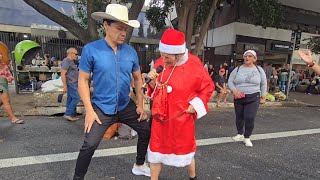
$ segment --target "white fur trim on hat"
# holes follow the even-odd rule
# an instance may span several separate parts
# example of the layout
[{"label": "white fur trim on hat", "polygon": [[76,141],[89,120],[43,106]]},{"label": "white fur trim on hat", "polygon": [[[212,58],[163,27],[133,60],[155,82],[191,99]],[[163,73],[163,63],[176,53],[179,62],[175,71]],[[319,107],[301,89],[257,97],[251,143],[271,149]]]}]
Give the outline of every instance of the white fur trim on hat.
[{"label": "white fur trim on hat", "polygon": [[257,57],[257,53],[253,50],[248,50],[244,52],[243,56],[244,56],[248,53],[250,53],[254,56],[255,56],[256,59]]},{"label": "white fur trim on hat", "polygon": [[186,43],[185,43],[181,45],[171,45],[163,44],[160,40],[159,45],[159,51],[162,52],[169,54],[178,54],[185,53],[186,49]]}]

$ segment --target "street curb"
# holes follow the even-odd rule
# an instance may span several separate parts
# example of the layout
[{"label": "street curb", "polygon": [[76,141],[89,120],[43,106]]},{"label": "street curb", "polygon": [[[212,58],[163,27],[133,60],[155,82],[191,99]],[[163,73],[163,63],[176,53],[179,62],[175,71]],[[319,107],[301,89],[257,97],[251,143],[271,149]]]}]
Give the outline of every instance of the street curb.
[{"label": "street curb", "polygon": [[[15,111],[15,115],[20,116],[50,116],[58,114],[61,114],[65,112],[65,107],[63,106],[59,106],[61,107],[38,107],[30,109],[26,109],[22,111]],[[271,102],[266,102],[265,104],[261,105],[259,106],[263,108],[266,107],[320,107],[320,105],[309,104],[293,100],[295,101],[291,101]],[[220,108],[233,108],[234,104],[229,102],[221,106],[218,106],[216,102],[209,102],[208,104],[209,110],[214,110]],[[85,114],[85,110],[83,106],[78,106],[77,108],[77,112],[83,114]],[[6,117],[7,115],[3,109],[1,112],[0,110],[0,117]],[[149,106],[148,103],[145,107],[145,111],[149,114],[150,114],[149,110]]]},{"label": "street curb", "polygon": [[[260,107],[293,107],[320,107],[320,105],[317,105],[305,103],[298,101],[295,100],[291,101],[286,101],[270,102],[266,102],[266,103],[262,105],[260,103]],[[234,106],[234,104],[232,103],[227,103],[223,105],[219,106],[218,106],[216,102],[210,102],[208,103],[209,109],[222,108],[233,108]]]},{"label": "street curb", "polygon": [[[25,111],[14,111],[15,115],[18,116],[51,116],[56,114],[60,114],[65,112],[65,107],[61,106],[62,107],[38,107],[30,109],[25,109]],[[77,107],[77,112],[83,114],[84,114],[85,110],[83,106]],[[0,116],[3,117],[7,116],[8,115],[4,112],[6,111],[0,111]]]}]

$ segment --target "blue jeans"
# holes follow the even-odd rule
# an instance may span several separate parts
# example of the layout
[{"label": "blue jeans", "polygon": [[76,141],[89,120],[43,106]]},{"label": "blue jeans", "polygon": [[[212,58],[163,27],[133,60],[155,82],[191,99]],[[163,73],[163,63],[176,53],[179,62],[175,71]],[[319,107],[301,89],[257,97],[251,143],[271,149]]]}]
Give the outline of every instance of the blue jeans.
[{"label": "blue jeans", "polygon": [[69,84],[67,86],[68,90],[67,91],[67,95],[66,110],[64,115],[69,116],[73,116],[77,115],[76,109],[78,102],[79,104],[80,98],[78,91],[77,85]]}]

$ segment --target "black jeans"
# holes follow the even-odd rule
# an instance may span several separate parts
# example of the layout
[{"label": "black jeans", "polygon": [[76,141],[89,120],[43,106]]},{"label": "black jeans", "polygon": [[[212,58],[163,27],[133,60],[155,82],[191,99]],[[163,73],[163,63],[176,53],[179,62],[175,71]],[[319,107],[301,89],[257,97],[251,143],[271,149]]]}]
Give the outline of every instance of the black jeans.
[{"label": "black jeans", "polygon": [[[252,94],[246,94],[244,98],[240,99],[236,99],[235,98],[234,103],[236,118],[236,125],[238,133],[238,134],[244,134],[245,138],[249,138],[251,135],[254,127],[254,123],[257,112],[259,107],[260,101],[260,93],[254,93]],[[243,132],[243,128],[245,125],[245,129],[244,133]]]},{"label": "black jeans", "polygon": [[87,171],[94,152],[97,148],[104,134],[109,127],[113,124],[118,122],[123,123],[129,126],[135,130],[138,134],[137,153],[136,160],[136,164],[140,165],[144,164],[150,137],[150,127],[148,121],[138,121],[139,116],[136,112],[136,105],[131,99],[130,102],[126,108],[120,111],[114,115],[107,115],[102,112],[97,106],[94,106],[94,109],[103,125],[100,125],[95,121],[89,133],[86,133],[84,143],[81,149],[77,159],[75,171],[74,179],[83,179]]}]

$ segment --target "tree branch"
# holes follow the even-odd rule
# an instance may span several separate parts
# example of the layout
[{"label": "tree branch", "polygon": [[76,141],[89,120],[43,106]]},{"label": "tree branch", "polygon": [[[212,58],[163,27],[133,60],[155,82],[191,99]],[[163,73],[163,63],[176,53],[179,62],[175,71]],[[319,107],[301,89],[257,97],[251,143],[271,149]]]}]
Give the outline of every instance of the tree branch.
[{"label": "tree branch", "polygon": [[200,0],[194,0],[192,3],[191,8],[189,12],[188,19],[186,26],[187,26],[186,33],[186,45],[188,49],[190,49],[193,32],[194,26],[194,21],[198,6],[199,6]]},{"label": "tree branch", "polygon": [[200,54],[200,51],[203,44],[203,40],[206,33],[208,29],[210,23],[213,17],[213,15],[215,11],[217,6],[216,5],[218,0],[213,0],[213,2],[210,8],[209,14],[208,15],[204,22],[202,23],[200,33],[199,39],[197,40],[195,50],[194,48],[193,54],[198,55]]},{"label": "tree branch", "polygon": [[182,7],[178,10],[176,11],[181,13],[180,16],[178,14],[178,30],[184,33],[186,33],[186,25],[188,17],[189,12],[192,4],[191,0],[187,0],[183,1]]},{"label": "tree branch", "polygon": [[87,15],[88,29],[87,27],[88,33],[89,33],[91,37],[98,37],[97,26],[96,22],[91,16],[91,15],[95,10],[95,0],[87,0]]},{"label": "tree branch", "polygon": [[84,43],[87,43],[91,41],[97,37],[91,37],[87,30],[86,30],[79,25],[76,21],[60,12],[50,6],[43,1],[41,0],[24,0],[24,2],[25,2],[32,7],[37,11],[51,20],[59,24],[65,28],[80,40]]},{"label": "tree branch", "polygon": [[[140,13],[145,1],[146,0],[135,0],[134,3],[133,2],[129,11],[129,19],[132,20],[136,20],[138,17],[139,13]],[[133,28],[130,28],[128,31],[125,41],[126,42],[128,43],[132,35]],[[143,26],[143,24],[140,24],[140,26]]]}]

